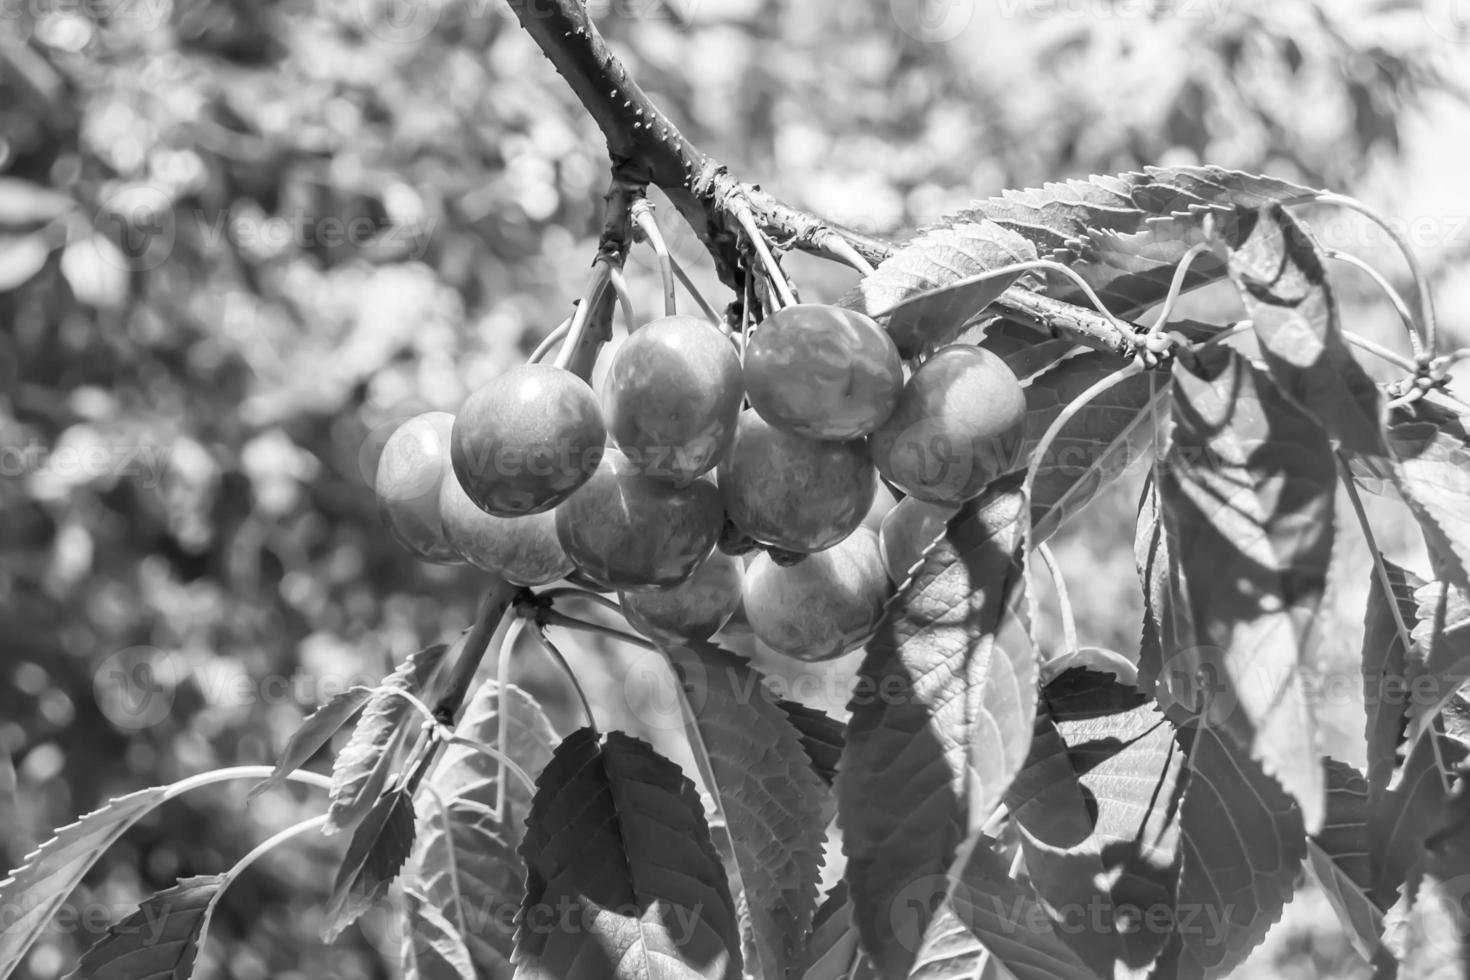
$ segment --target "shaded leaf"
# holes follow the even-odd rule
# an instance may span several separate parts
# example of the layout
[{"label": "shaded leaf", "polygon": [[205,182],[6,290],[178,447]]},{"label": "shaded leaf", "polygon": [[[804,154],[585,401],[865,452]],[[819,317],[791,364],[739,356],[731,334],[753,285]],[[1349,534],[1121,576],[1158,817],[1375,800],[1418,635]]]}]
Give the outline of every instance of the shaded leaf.
[{"label": "shaded leaf", "polygon": [[1078,347],[1071,339],[1052,337],[1031,327],[1008,320],[993,320],[965,330],[955,341],[959,343],[969,343],[987,349],[1001,358],[1018,379],[1024,380],[1056,364]]},{"label": "shaded leaf", "polygon": [[837,766],[845,739],[846,726],[824,712],[798,702],[783,699],[776,703],[787,713],[790,722],[797,730],[802,746],[819,778],[829,786],[835,781]]},{"label": "shaded leaf", "polygon": [[1396,617],[1376,568],[1371,568],[1361,661],[1366,716],[1367,780],[1371,793],[1379,793],[1387,788],[1397,767],[1408,708],[1408,656],[1399,627],[1400,617],[1406,629],[1412,631],[1418,614],[1413,592],[1424,583],[1410,572],[1381,556],[1398,611]]},{"label": "shaded leaf", "polygon": [[[1157,419],[1168,412],[1170,385],[1149,371],[1124,380],[1092,399],[1061,428],[1038,469],[1030,497],[1034,543],[1046,540],[1070,517],[1081,510],[1139,459],[1152,451]],[[1017,457],[1029,462],[1047,429],[1070,403],[1095,383],[1121,369],[1116,356],[1091,351],[1069,359],[1035,378],[1025,389],[1027,407],[1023,448]]]},{"label": "shaded leaf", "polygon": [[1422,876],[1417,883],[1404,927],[1405,934],[1398,976],[1403,980],[1463,980],[1470,975],[1470,795],[1461,788],[1441,829],[1426,842]]},{"label": "shaded leaf", "polygon": [[1379,938],[1383,931],[1384,911],[1369,895],[1372,883],[1368,836],[1368,782],[1356,768],[1328,757],[1324,760],[1327,778],[1326,817],[1322,829],[1308,840],[1308,866],[1336,913],[1356,951],[1369,963],[1379,954]]},{"label": "shaded leaf", "polygon": [[1229,735],[1299,800],[1309,830],[1320,826],[1323,814],[1323,773],[1316,756],[1316,729],[1307,689],[1307,666],[1313,659],[1332,548],[1336,469],[1325,433],[1281,394],[1266,374],[1233,350],[1216,348],[1200,358],[1175,364],[1172,443],[1157,478],[1163,519],[1155,531],[1168,539],[1145,546],[1145,590],[1156,649],[1145,648],[1140,664],[1141,677],[1157,678],[1155,690],[1166,712],[1175,709]]},{"label": "shaded leaf", "polygon": [[[457,734],[503,750],[529,774],[537,773],[551,760],[558,735],[539,703],[529,693],[511,684],[504,699],[508,710],[506,746],[499,746],[501,696],[495,680],[488,680],[481,684],[465,709],[456,729]],[[501,767],[497,760],[471,746],[453,743],[446,748],[429,781],[445,799],[466,799],[488,806],[496,805]],[[506,783],[507,797],[515,812],[524,815],[529,809],[532,791],[512,775]]]},{"label": "shaded leaf", "polygon": [[106,933],[83,954],[68,980],[187,980],[192,974],[200,938],[207,927],[214,901],[227,880],[225,874],[180,879],[174,887],[156,893],[139,905],[138,909],[110,927]]},{"label": "shaded leaf", "polygon": [[1424,842],[1444,825],[1449,804],[1446,782],[1449,777],[1438,761],[1443,758],[1446,768],[1453,769],[1461,764],[1467,755],[1465,746],[1444,734],[1441,725],[1433,725],[1428,736],[1420,739],[1408,753],[1392,787],[1378,792],[1370,782],[1368,832],[1373,899],[1383,908],[1391,906],[1420,859]]},{"label": "shaded leaf", "polygon": [[288,741],[275,767],[269,776],[250,790],[247,799],[252,799],[277,785],[307,762],[367,701],[373,693],[370,689],[358,686],[336,695],[305,719]]},{"label": "shaded leaf", "polygon": [[943,878],[967,830],[971,814],[990,814],[1026,758],[1035,711],[1036,653],[1025,608],[1023,557],[1020,552],[1026,517],[1018,474],[994,483],[985,495],[962,508],[889,607],[859,669],[837,784],[847,875],[864,944],[882,975],[901,975],[912,963],[929,913],[918,908],[911,936],[899,936],[891,911],[910,887]]},{"label": "shaded leaf", "polygon": [[648,745],[621,733],[610,733],[602,746],[590,728],[567,735],[540,776],[521,849],[527,868],[526,892],[517,922],[515,961],[521,980],[605,980],[632,977],[740,979],[741,971],[738,930],[733,901],[693,784]]},{"label": "shaded leaf", "polygon": [[817,905],[817,889],[825,837],[824,801],[829,795],[802,747],[801,737],[786,711],[764,695],[763,676],[743,659],[709,643],[664,649],[691,703],[698,737],[709,760],[720,808],[724,815],[751,923],[754,958],[762,977],[784,977],[794,967]]},{"label": "shaded leaf", "polygon": [[1239,291],[1273,381],[1349,451],[1382,458],[1386,452],[1383,430],[1383,400],[1375,383],[1358,362],[1340,333],[1337,305],[1322,264],[1321,252],[1304,227],[1275,205],[1266,209],[1249,237],[1230,254],[1230,273]]},{"label": "shaded leaf", "polygon": [[1189,777],[1181,810],[1182,860],[1173,931],[1158,962],[1157,975],[1184,979],[1222,977],[1244,960],[1277,920],[1293,893],[1306,853],[1306,839],[1300,809],[1282,787],[1239,749],[1209,728],[1183,729],[1178,735],[1189,756]]},{"label": "shaded leaf", "polygon": [[22,865],[0,884],[0,909],[6,910],[5,928],[0,931],[0,977],[9,976],[64,901],[99,858],[126,830],[168,798],[168,787],[152,787],[114,800],[65,827],[27,856]]},{"label": "shaded leaf", "polygon": [[372,806],[354,830],[333,885],[332,893],[325,910],[321,933],[325,941],[331,942],[385,894],[409,856],[414,840],[415,817],[412,795],[406,787],[399,786],[383,794]]},{"label": "shaded leaf", "polygon": [[1442,582],[1433,582],[1418,589],[1415,594],[1418,622],[1412,629],[1409,657],[1409,688],[1413,695],[1408,701],[1406,740],[1411,746],[1422,736],[1441,709],[1470,679],[1470,603],[1462,592]]},{"label": "shaded leaf", "polygon": [[974,276],[1037,257],[1035,249],[1028,241],[996,224],[980,220],[924,230],[893,253],[859,284],[858,295],[850,299],[852,306],[884,321],[887,330],[904,357],[943,345],[954,338],[963,327],[1016,280],[1021,272],[975,281]]},{"label": "shaded leaf", "polygon": [[387,783],[396,752],[406,734],[405,722],[414,712],[413,706],[393,692],[402,690],[418,696],[423,692],[447,653],[448,647],[441,644],[428,647],[406,658],[384,681],[369,700],[349,740],[336,758],[333,771],[328,820],[322,831],[328,835],[353,827],[376,802]]},{"label": "shaded leaf", "polygon": [[405,888],[406,914],[409,925],[409,934],[404,946],[402,967],[404,980],[476,980],[477,973],[462,935],[427,898],[413,889]]},{"label": "shaded leaf", "polygon": [[806,965],[800,976],[808,980],[872,980],[873,975],[871,965],[861,951],[859,938],[846,883],[839,881],[831,890],[818,908],[813,920],[813,925],[803,952]]}]

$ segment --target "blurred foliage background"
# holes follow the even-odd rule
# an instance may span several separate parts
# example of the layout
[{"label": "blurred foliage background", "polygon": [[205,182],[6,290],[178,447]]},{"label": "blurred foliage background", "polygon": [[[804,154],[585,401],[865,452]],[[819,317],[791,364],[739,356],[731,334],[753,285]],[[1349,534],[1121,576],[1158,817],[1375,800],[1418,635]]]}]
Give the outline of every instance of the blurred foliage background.
[{"label": "blurred foliage background", "polygon": [[[0,831],[0,862],[13,866],[52,829],[114,795],[223,765],[269,762],[316,702],[469,625],[481,575],[414,562],[379,528],[370,485],[377,450],[398,420],[425,409],[447,409],[525,354],[571,309],[592,257],[607,169],[600,136],[503,5],[492,0],[32,0],[0,6]],[[1160,163],[1210,163],[1271,173],[1365,197],[1405,229],[1435,278],[1445,327],[1463,344],[1470,309],[1467,48],[1444,4],[1282,0],[860,0],[834,5],[745,0],[593,0],[592,13],[639,81],[698,144],[779,196],[866,230],[896,234],[1000,188]],[[176,877],[223,870],[268,833],[321,810],[318,791],[276,792],[246,807],[240,784],[177,801],[127,835],[92,875],[21,971],[38,980],[63,975],[106,924]],[[290,842],[237,883],[216,919],[199,975],[247,979],[393,976],[397,941],[388,915],[372,916],[331,949],[315,937],[339,842]],[[1058,539],[1085,642],[1132,652],[1139,631],[1129,523],[1138,483],[1126,480]],[[648,663],[629,651],[567,638],[606,727],[626,726],[683,759]],[[1320,896],[1306,889],[1246,970],[1262,976],[1361,975]],[[1348,523],[1338,548],[1346,577],[1324,630],[1322,661],[1330,676],[1355,677],[1367,552]],[[1403,350],[1400,325],[1370,284],[1347,268],[1339,276],[1349,326]],[[817,672],[752,651],[800,695],[840,714],[852,657]],[[1407,280],[1387,239],[1353,216],[1323,214],[1322,237]],[[566,692],[540,659],[524,651],[513,670],[565,727],[576,721]],[[852,280],[844,270],[797,256],[788,262],[808,298],[835,298]],[[710,298],[725,302],[698,244],[665,207],[659,219]],[[1425,572],[1417,541],[1391,505],[1373,505],[1392,556]],[[1349,695],[1329,698],[1327,751],[1359,735],[1363,717]],[[654,268],[640,251],[629,272],[639,309],[655,309]],[[1192,314],[1234,317],[1229,291],[1190,298]],[[1045,646],[1057,650],[1055,612],[1045,580],[1038,581]]]}]

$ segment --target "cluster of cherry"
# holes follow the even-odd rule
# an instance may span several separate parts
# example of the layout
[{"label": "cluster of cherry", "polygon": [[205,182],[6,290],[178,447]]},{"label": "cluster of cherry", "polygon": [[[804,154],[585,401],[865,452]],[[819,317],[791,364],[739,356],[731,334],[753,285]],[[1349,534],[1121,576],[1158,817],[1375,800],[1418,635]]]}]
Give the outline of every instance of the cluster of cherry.
[{"label": "cluster of cherry", "polygon": [[[758,638],[777,651],[806,660],[833,658],[862,644],[876,628],[885,599],[958,506],[1016,463],[1025,397],[1005,362],[982,348],[955,344],[932,353],[908,376],[891,338],[870,316],[836,306],[796,303],[760,321],[744,344],[706,319],[669,315],[640,326],[611,356],[600,400],[584,379],[562,367],[532,362],[513,368],[467,398],[458,415],[428,412],[403,424],[384,445],[375,486],[386,524],[420,558],[440,562],[467,561],[519,585],[540,586],[568,576],[618,594],[630,625],[658,643],[708,639],[740,613]],[[873,506],[880,476],[904,496],[876,533],[863,523]]]}]

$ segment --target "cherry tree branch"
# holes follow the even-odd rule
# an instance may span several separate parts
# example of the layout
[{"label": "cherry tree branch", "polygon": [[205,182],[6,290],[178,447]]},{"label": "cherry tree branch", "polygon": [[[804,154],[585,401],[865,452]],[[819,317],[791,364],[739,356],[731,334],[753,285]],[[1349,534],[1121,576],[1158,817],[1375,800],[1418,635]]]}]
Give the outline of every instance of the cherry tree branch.
[{"label": "cherry tree branch", "polygon": [[[629,74],[589,17],[583,0],[507,0],[523,28],[553,64],[602,131],[612,160],[615,186],[641,187],[651,184],[663,190],[710,251],[722,281],[740,294],[744,283],[736,217],[740,207],[748,207],[759,228],[780,247],[801,250],[846,263],[852,251],[875,266],[896,250],[892,243],[842,227],[780,201],[756,187],[737,180],[723,165],[694,145],[653,102]],[[1134,338],[1100,312],[1013,287],[992,304],[996,312],[1046,334],[1063,336],[1082,344],[1124,355],[1134,351]]]}]

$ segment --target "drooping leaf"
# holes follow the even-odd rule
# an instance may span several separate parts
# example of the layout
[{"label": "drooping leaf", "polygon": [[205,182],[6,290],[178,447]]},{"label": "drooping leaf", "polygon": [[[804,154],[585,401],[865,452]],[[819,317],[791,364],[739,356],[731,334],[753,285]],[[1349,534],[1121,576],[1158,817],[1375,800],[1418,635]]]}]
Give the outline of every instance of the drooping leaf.
[{"label": "drooping leaf", "polygon": [[734,904],[694,786],[677,768],[645,743],[615,731],[600,745],[595,732],[584,728],[564,738],[539,778],[521,849],[528,870],[525,896],[517,922],[515,961],[519,980],[622,980],[635,977],[740,979],[741,961]]},{"label": "drooping leaf", "polygon": [[0,909],[7,910],[5,928],[0,930],[0,977],[9,976],[17,967],[34,941],[62,904],[104,852],[140,819],[168,798],[168,787],[153,787],[118,798],[61,829],[51,838],[26,857],[22,865],[0,884]]},{"label": "drooping leaf", "polygon": [[910,943],[896,933],[891,911],[908,886],[946,874],[974,813],[989,814],[1026,758],[1035,711],[1036,653],[1024,604],[1023,537],[1026,515],[1018,475],[1001,480],[957,514],[891,605],[860,667],[851,706],[852,714],[836,783],[848,880],[864,945],[883,976],[902,974],[913,962],[928,914],[919,908]]},{"label": "drooping leaf", "polygon": [[1444,825],[1426,841],[1422,876],[1417,883],[1407,917],[1398,976],[1403,980],[1464,980],[1470,976],[1470,794],[1461,791],[1449,807]]},{"label": "drooping leaf", "polygon": [[[521,824],[530,807],[531,790],[513,775],[507,775],[505,819],[497,819],[500,778],[500,762],[473,747],[455,743],[447,748],[426,784],[431,791],[419,800],[420,816],[412,865],[425,907],[434,909],[461,939],[475,971],[482,978],[509,978],[513,975],[514,917],[523,897],[524,866],[516,851],[521,839]],[[526,771],[539,772],[551,759],[557,735],[537,702],[522,690],[511,685],[503,699],[508,713],[505,752]],[[502,697],[494,680],[483,683],[468,704],[456,729],[457,734],[498,748]],[[412,904],[409,909],[410,939],[416,942],[420,931],[436,947],[442,926],[415,918]],[[405,948],[405,965],[411,951]]]},{"label": "drooping leaf", "polygon": [[761,976],[784,977],[794,966],[817,905],[817,889],[825,837],[823,805],[828,793],[802,747],[802,738],[787,712],[768,698],[751,694],[763,690],[761,674],[740,657],[707,643],[664,650],[691,701],[697,734],[710,763],[720,807],[724,815],[751,922],[754,962],[760,964]]},{"label": "drooping leaf", "polygon": [[1384,910],[1370,897],[1372,879],[1368,838],[1368,782],[1356,768],[1328,757],[1325,761],[1327,781],[1326,816],[1322,829],[1308,840],[1308,867],[1332,906],[1355,949],[1369,963],[1379,954],[1380,938],[1383,931]]},{"label": "drooping leaf", "polygon": [[140,904],[138,909],[110,927],[107,932],[83,954],[69,980],[187,980],[192,974],[200,937],[207,926],[214,902],[226,880],[225,874],[180,879],[174,887],[156,893]]},{"label": "drooping leaf", "polygon": [[845,739],[846,726],[824,712],[791,700],[779,700],[777,705],[785,711],[791,723],[797,730],[802,746],[819,778],[830,787],[835,780],[837,767]]},{"label": "drooping leaf", "polygon": [[[404,946],[402,967],[404,980],[477,980],[477,973],[461,931],[448,921],[434,903],[414,889],[405,888],[406,914],[410,927]],[[493,972],[479,976],[497,976]]]},{"label": "drooping leaf", "polygon": [[1376,567],[1371,569],[1361,660],[1366,717],[1367,779],[1371,792],[1379,793],[1387,788],[1398,765],[1408,709],[1408,653],[1399,626],[1401,618],[1405,630],[1412,631],[1417,615],[1414,593],[1423,583],[1415,575],[1382,557],[1392,596],[1386,594]]},{"label": "drooping leaf", "polygon": [[[1093,398],[1059,430],[1036,474],[1030,501],[1034,542],[1044,541],[1152,449],[1157,419],[1168,414],[1170,384],[1148,371],[1124,380]],[[1092,351],[1069,359],[1035,378],[1025,389],[1027,407],[1024,440],[1020,458],[1029,462],[1048,428],[1071,402],[1095,383],[1120,369],[1117,357]]]},{"label": "drooping leaf", "polygon": [[329,835],[354,826],[376,802],[387,783],[396,751],[406,734],[405,724],[414,711],[413,706],[394,691],[406,691],[417,696],[422,693],[444,659],[449,647],[441,644],[428,647],[410,656],[388,676],[368,701],[352,735],[334,762],[328,820],[322,832]]},{"label": "drooping leaf", "polygon": [[1030,887],[1011,878],[1003,860],[982,840],[976,845],[959,878],[950,887],[950,895],[936,909],[923,939],[910,980],[957,980],[979,976],[987,958],[998,962],[1015,980],[1085,980],[1102,977],[1087,965],[1060,935],[1051,915]]},{"label": "drooping leaf", "polygon": [[1322,824],[1324,787],[1322,769],[1316,758],[1316,729],[1307,688],[1332,550],[1336,468],[1326,434],[1282,395],[1267,375],[1233,350],[1214,348],[1198,359],[1181,359],[1174,371],[1173,441],[1157,478],[1168,564],[1152,571],[1163,578],[1145,590],[1160,606],[1149,610],[1164,652],[1144,655],[1139,667],[1160,671],[1155,692],[1166,711],[1175,705],[1230,736],[1299,800],[1309,830]]},{"label": "drooping leaf", "polygon": [[407,787],[397,786],[381,795],[355,827],[333,885],[332,893],[325,910],[321,933],[325,941],[331,942],[385,895],[411,853],[414,838],[415,820],[413,798]]},{"label": "drooping leaf", "polygon": [[976,281],[975,276],[1036,257],[1036,249],[1020,236],[996,224],[982,220],[938,227],[922,232],[899,248],[862,281],[851,303],[856,308],[884,322],[887,330],[904,357],[945,344],[954,338],[965,325],[1022,275],[1016,272]]},{"label": "drooping leaf", "polygon": [[366,687],[356,686],[335,696],[308,716],[290,738],[271,774],[251,789],[246,799],[252,799],[279,784],[308,761],[372,696],[372,691]]},{"label": "drooping leaf", "polygon": [[1393,785],[1380,792],[1370,783],[1368,829],[1370,867],[1373,875],[1372,896],[1383,909],[1392,905],[1420,859],[1424,842],[1444,825],[1450,798],[1446,785],[1451,771],[1462,763],[1467,755],[1465,746],[1444,734],[1443,725],[1437,724],[1409,750]]},{"label": "drooping leaf", "polygon": [[1375,383],[1354,357],[1341,333],[1336,301],[1324,270],[1320,250],[1304,227],[1275,205],[1265,210],[1248,239],[1231,253],[1230,274],[1239,291],[1273,381],[1349,451],[1375,457],[1385,456],[1383,400]]},{"label": "drooping leaf", "polygon": [[1189,756],[1188,782],[1181,810],[1183,862],[1177,892],[1175,926],[1156,967],[1156,975],[1185,979],[1222,977],[1240,963],[1259,944],[1291,898],[1307,849],[1301,813],[1295,801],[1245,753],[1210,728],[1180,729],[1179,738]]}]

